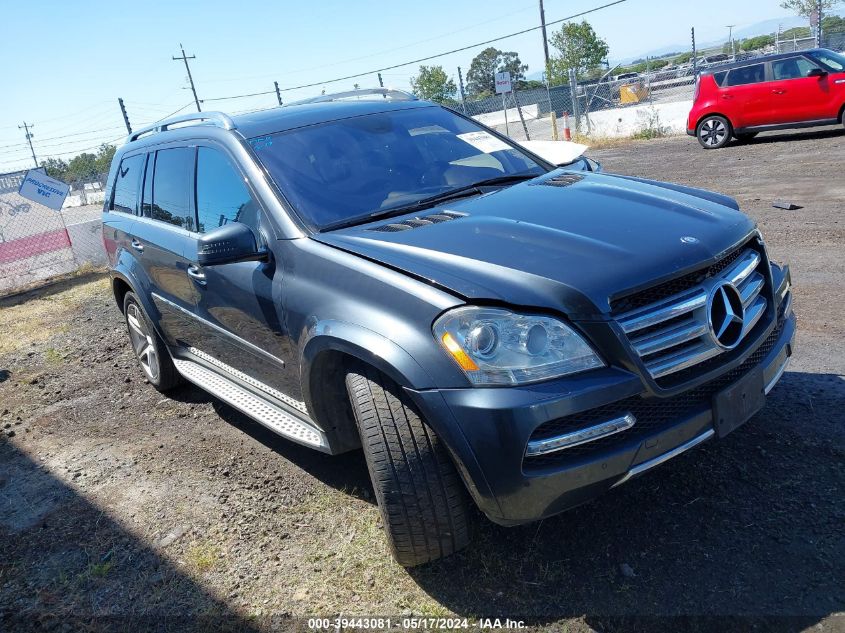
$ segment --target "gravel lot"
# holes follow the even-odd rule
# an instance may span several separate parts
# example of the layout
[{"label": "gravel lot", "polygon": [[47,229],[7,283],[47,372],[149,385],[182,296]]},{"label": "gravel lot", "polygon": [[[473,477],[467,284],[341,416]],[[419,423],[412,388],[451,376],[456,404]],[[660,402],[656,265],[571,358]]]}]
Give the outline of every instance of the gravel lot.
[{"label": "gravel lot", "polygon": [[[80,278],[0,304],[0,629],[112,630],[260,630],[288,626],[287,615],[410,614],[509,617],[554,630],[790,630],[843,630],[845,605],[845,426],[845,319],[845,248],[843,154],[844,131],[830,130],[797,134],[771,134],[751,143],[706,153],[689,137],[632,143],[591,153],[610,171],[685,183],[733,194],[762,227],[772,258],[792,263],[799,328],[797,355],[763,412],[723,441],[711,442],[581,508],[538,524],[505,530],[479,518],[471,548],[449,560],[406,572],[388,557],[362,454],[328,457],[284,441],[198,389],[185,387],[165,398],[144,382],[130,349],[122,320],[103,278]],[[803,206],[792,212],[771,207],[776,198]]]}]

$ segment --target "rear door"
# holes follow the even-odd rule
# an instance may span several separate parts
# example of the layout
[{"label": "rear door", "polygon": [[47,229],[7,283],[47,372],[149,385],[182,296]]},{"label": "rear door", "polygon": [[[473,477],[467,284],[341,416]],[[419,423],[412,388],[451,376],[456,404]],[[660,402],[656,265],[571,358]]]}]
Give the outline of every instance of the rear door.
[{"label": "rear door", "polygon": [[807,75],[812,69],[821,68],[818,64],[803,56],[798,55],[771,61],[772,80],[769,84],[772,102],[772,124],[782,124],[812,121],[830,117],[831,88],[827,77],[808,77]]},{"label": "rear door", "polygon": [[282,311],[281,257],[269,251],[275,242],[273,227],[244,174],[222,146],[203,141],[198,148],[196,174],[196,202],[200,234],[232,222],[244,223],[252,229],[260,246],[267,248],[270,255],[268,261],[250,261],[203,267],[204,282],[198,289],[197,315],[206,326],[205,334],[195,346],[199,353],[225,371],[243,374],[295,400],[300,398],[299,376]]},{"label": "rear door", "polygon": [[188,274],[192,264],[189,258],[196,251],[197,227],[193,204],[193,177],[196,149],[192,147],[165,147],[148,155],[144,181],[141,215],[133,226],[132,247],[136,252],[140,268],[138,276],[142,291],[150,296],[159,314],[159,328],[170,346],[188,346],[199,334],[198,324],[192,316],[198,299],[197,282]]},{"label": "rear door", "polygon": [[734,129],[751,127],[769,124],[771,116],[771,94],[766,84],[766,64],[762,62],[732,69],[728,73],[720,93],[720,101],[726,114],[731,121]]}]

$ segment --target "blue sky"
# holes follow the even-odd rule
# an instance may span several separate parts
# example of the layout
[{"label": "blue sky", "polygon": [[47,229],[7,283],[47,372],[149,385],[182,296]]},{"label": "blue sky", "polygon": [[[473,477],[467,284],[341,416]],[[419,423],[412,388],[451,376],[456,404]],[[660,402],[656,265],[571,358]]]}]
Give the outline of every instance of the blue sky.
[{"label": "blue sky", "polygon": [[[70,2],[47,0],[35,5],[19,2],[5,5],[0,30],[0,57],[4,62],[0,108],[0,172],[32,166],[20,123],[32,121],[37,157],[60,156],[65,158],[105,141],[120,141],[125,134],[116,97],[123,97],[133,126],[152,121],[183,107],[186,113],[194,110],[183,64],[170,58],[178,54],[180,41],[197,58],[190,63],[200,99],[272,90],[274,80],[286,88],[379,68],[458,48],[539,24],[537,0],[428,0],[421,2],[371,0],[364,2],[325,0],[318,2],[258,1],[104,2]],[[700,42],[727,37],[726,24],[744,26],[767,19],[790,16],[775,0],[710,0],[706,3],[630,0],[586,17],[609,43],[612,58],[628,58],[662,46],[688,42],[690,26],[695,26]],[[517,51],[531,73],[542,69],[542,45],[539,30],[496,43],[497,48]],[[545,0],[547,22],[604,4],[610,0]],[[203,107],[234,112],[275,105],[275,94],[227,101],[206,102]],[[457,65],[465,71],[481,47],[431,60],[455,77]],[[418,64],[384,72],[385,85],[407,89]],[[374,75],[325,85],[328,91],[378,84]],[[320,93],[320,87],[282,93],[285,101]]]}]

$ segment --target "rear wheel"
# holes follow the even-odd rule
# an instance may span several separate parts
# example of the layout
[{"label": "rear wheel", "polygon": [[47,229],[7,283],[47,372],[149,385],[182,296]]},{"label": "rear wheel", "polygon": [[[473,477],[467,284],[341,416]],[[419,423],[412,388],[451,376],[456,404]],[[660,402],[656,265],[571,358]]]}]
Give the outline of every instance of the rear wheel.
[{"label": "rear wheel", "polygon": [[732,128],[730,122],[724,117],[716,115],[712,115],[706,117],[699,122],[696,131],[696,135],[699,142],[705,149],[717,149],[726,145],[729,141],[732,135]]},{"label": "rear wheel", "polygon": [[469,526],[466,490],[445,447],[431,429],[426,425],[403,389],[373,368],[361,366],[347,374],[346,383],[371,478],[392,553],[400,564],[407,567],[423,564],[449,555],[465,547],[469,541]]},{"label": "rear wheel", "polygon": [[178,385],[182,382],[181,376],[176,369],[166,347],[152,326],[135,294],[129,290],[124,297],[124,314],[132,347],[145,376],[154,387],[160,391],[166,391]]},{"label": "rear wheel", "polygon": [[736,139],[740,142],[746,142],[752,139],[757,136],[758,132],[750,132],[748,133],[743,133],[735,134]]}]

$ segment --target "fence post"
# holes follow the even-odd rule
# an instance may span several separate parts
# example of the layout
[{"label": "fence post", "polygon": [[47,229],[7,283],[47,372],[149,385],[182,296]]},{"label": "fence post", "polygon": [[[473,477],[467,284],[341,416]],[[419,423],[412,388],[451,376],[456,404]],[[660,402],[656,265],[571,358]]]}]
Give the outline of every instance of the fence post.
[{"label": "fence post", "polygon": [[462,105],[463,113],[466,114],[466,110],[465,93],[463,80],[461,66],[458,67],[459,86],[461,101]]},{"label": "fence post", "polygon": [[517,109],[519,117],[523,127],[526,138],[526,140],[530,140],[528,129],[524,118],[518,98],[517,90],[513,90],[512,93]]},{"label": "fence post", "polygon": [[557,126],[556,113],[552,110],[550,112],[550,116],[552,131],[552,140],[556,141],[559,140],[558,130]]},{"label": "fence post", "polygon": [[580,132],[580,124],[579,120],[580,116],[579,110],[577,88],[577,77],[574,69],[570,68],[569,71],[569,79],[571,96],[573,113],[575,120],[575,126],[576,134]]}]

